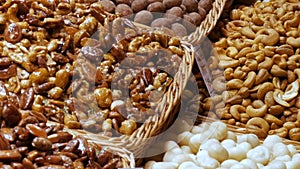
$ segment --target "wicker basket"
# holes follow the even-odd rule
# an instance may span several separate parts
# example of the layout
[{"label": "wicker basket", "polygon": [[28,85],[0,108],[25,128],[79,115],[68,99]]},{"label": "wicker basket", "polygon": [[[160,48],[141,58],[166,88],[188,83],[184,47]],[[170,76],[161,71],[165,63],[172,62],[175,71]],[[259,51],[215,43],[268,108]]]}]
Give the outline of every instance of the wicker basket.
[{"label": "wicker basket", "polygon": [[[143,124],[130,135],[124,135],[117,137],[110,137],[97,134],[89,132],[84,130],[66,129],[69,132],[75,135],[80,135],[94,143],[104,146],[121,147],[133,152],[134,156],[138,158],[142,158],[145,151],[155,140],[155,136],[159,135],[163,131],[167,129],[174,121],[179,109],[180,105],[180,98],[190,76],[194,62],[194,49],[192,45],[187,42],[181,40],[181,46],[185,53],[181,58],[181,63],[177,72],[173,78],[173,82],[171,84],[168,88],[161,100],[160,104],[156,108],[156,114],[147,118]],[[135,25],[140,29],[150,29],[149,27],[138,24]]]},{"label": "wicker basket", "polygon": [[182,38],[184,40],[192,44],[198,44],[210,33],[217,23],[222,13],[222,12],[227,5],[228,5],[229,7],[232,2],[232,0],[215,0],[213,4],[212,8],[206,16],[206,17],[196,29],[193,33],[189,35]]},{"label": "wicker basket", "polygon": [[[124,148],[115,147],[111,146],[101,146],[102,150],[108,151],[114,154],[114,155],[118,155],[119,156],[122,163],[122,167],[125,168],[134,168],[135,166],[135,160],[133,154],[129,151]],[[94,142],[90,142],[90,144],[95,144]],[[97,143],[95,146],[99,146]]]},{"label": "wicker basket", "polygon": [[[119,156],[120,160],[122,163],[122,167],[125,168],[134,168],[135,166],[135,161],[133,153],[122,147],[115,145],[110,145],[102,144],[93,140],[87,139],[89,145],[95,148],[95,149],[99,151],[104,150],[110,152],[115,155]],[[78,135],[82,136],[82,133],[75,131],[77,130],[65,128],[63,130],[73,135],[73,137],[80,136]],[[58,123],[52,121],[48,121],[47,124],[48,126],[57,125]]]}]

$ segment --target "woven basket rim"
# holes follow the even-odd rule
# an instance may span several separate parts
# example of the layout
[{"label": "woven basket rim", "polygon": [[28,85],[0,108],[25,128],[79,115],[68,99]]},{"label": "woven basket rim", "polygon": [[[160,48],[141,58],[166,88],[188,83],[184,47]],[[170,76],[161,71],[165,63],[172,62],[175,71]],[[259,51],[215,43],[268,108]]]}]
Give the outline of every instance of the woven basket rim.
[{"label": "woven basket rim", "polygon": [[211,32],[216,25],[226,5],[226,2],[229,0],[215,0],[213,3],[212,8],[201,23],[196,29],[194,32],[187,36],[185,36],[181,39],[192,44],[200,44],[204,37],[205,38]]},{"label": "woven basket rim", "polygon": [[[133,153],[126,149],[126,148],[113,145],[111,145],[101,144],[101,142],[97,142],[93,140],[90,140],[85,137],[83,137],[87,139],[88,143],[92,143],[90,144],[96,146],[94,145],[101,147],[97,150],[103,150],[111,152],[115,155],[117,155],[119,156],[122,163],[122,167],[125,168],[134,168],[135,166],[135,159]],[[63,130],[73,135],[74,137],[79,136],[83,136],[81,133],[77,132],[74,131],[76,130],[70,129],[69,129],[65,127]],[[47,126],[57,125],[59,123],[51,121],[48,120],[47,122]],[[95,147],[96,149],[99,147]]]},{"label": "woven basket rim", "polygon": [[[245,127],[241,127],[233,125],[227,123],[223,123],[226,124],[228,131],[232,131],[234,133],[238,135],[245,134],[251,134],[253,133],[249,132],[248,131]],[[283,139],[283,143],[286,144],[290,144],[294,146],[295,146],[296,150],[300,153],[300,142],[298,141],[290,140],[285,138],[281,138]],[[220,121],[220,119],[211,118],[206,116],[200,115],[198,115],[198,119],[202,121],[202,122],[206,122],[211,123],[216,121]],[[259,138],[261,143],[262,142],[265,140],[263,138]]]}]

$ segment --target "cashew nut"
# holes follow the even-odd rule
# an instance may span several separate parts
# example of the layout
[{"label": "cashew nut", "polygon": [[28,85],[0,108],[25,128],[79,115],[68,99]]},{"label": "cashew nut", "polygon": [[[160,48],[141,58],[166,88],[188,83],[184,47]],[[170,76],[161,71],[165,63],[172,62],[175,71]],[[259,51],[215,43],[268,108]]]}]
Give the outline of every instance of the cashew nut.
[{"label": "cashew nut", "polygon": [[218,63],[219,68],[225,69],[228,68],[233,68],[237,67],[240,63],[239,64],[239,60],[235,60],[233,59],[231,60],[220,60],[219,65]]},{"label": "cashew nut", "polygon": [[282,99],[286,101],[290,101],[295,98],[298,94],[299,88],[299,81],[297,80],[295,81],[287,87],[287,91],[282,95]]},{"label": "cashew nut", "polygon": [[201,150],[203,151],[199,151],[196,156],[197,156],[197,161],[201,167],[205,168],[206,169],[214,169],[220,166],[220,163],[215,159],[211,158],[206,150]]},{"label": "cashew nut", "polygon": [[280,156],[289,155],[290,153],[288,148],[286,144],[282,143],[277,143],[273,145],[272,152],[273,158],[279,157]]},{"label": "cashew nut", "polygon": [[255,85],[256,85],[260,84],[269,79],[270,75],[267,69],[260,69],[257,75],[256,76]]},{"label": "cashew nut", "polygon": [[289,133],[289,137],[291,140],[300,141],[300,128],[294,128],[290,130]]},{"label": "cashew nut", "polygon": [[267,112],[267,105],[262,105],[261,107],[257,108],[255,108],[251,105],[249,105],[248,107],[247,105],[246,112],[250,117],[263,117]]},{"label": "cashew nut", "polygon": [[274,85],[270,82],[266,82],[262,84],[258,90],[257,94],[257,98],[261,100],[263,100],[267,92],[274,90]]},{"label": "cashew nut", "polygon": [[225,79],[222,75],[221,77],[217,77],[213,82],[213,86],[212,84],[214,90],[217,92],[222,92],[226,90],[226,85],[224,81],[225,81]]},{"label": "cashew nut", "polygon": [[237,160],[229,159],[227,160],[222,162],[221,165],[222,168],[229,168],[236,164],[240,164],[239,163]]},{"label": "cashew nut", "polygon": [[282,77],[287,77],[287,72],[288,71],[284,70],[277,65],[273,65],[271,69],[271,73],[273,76]]},{"label": "cashew nut", "polygon": [[285,138],[288,134],[288,129],[284,127],[281,128],[273,130],[271,130],[267,133],[270,135],[277,135],[283,138]]},{"label": "cashew nut", "polygon": [[238,55],[235,56],[235,59],[237,59],[241,58],[245,56],[249,53],[251,53],[255,51],[254,49],[249,47],[244,47],[246,48],[241,49],[238,54]]},{"label": "cashew nut", "polygon": [[259,138],[254,134],[241,134],[243,135],[238,135],[237,138],[237,143],[248,142],[251,146],[253,148],[259,145],[260,143]]},{"label": "cashew nut", "polygon": [[200,150],[200,151],[205,150],[208,152],[209,156],[219,161],[219,162],[223,162],[224,160],[228,159],[229,155],[226,149],[222,146],[218,140],[214,139],[210,139],[201,145]]},{"label": "cashew nut", "polygon": [[255,134],[260,138],[265,138],[267,135],[270,127],[267,121],[266,122],[263,118],[257,117],[253,117],[255,118],[252,118],[247,122],[246,127],[247,131],[249,131],[251,133]]},{"label": "cashew nut", "polygon": [[241,89],[239,88],[243,87],[243,81],[239,79],[233,79],[229,81],[226,83],[226,88],[229,89]]},{"label": "cashew nut", "polygon": [[256,77],[256,73],[254,71],[250,71],[252,72],[249,72],[246,79],[243,83],[243,87],[244,86],[250,89],[251,87],[252,89],[253,84],[255,83]]},{"label": "cashew nut", "polygon": [[243,142],[241,143],[233,145],[235,146],[230,147],[224,146],[224,147],[227,151],[229,155],[229,159],[233,159],[239,161],[246,158],[246,156],[247,152],[251,149],[251,145],[247,142]]},{"label": "cashew nut", "polygon": [[186,131],[178,135],[177,140],[181,146],[185,145],[189,145],[189,141],[190,139],[194,134],[188,131]]},{"label": "cashew nut", "polygon": [[276,102],[281,105],[285,107],[290,107],[291,106],[287,101],[283,100],[283,98],[282,97],[284,93],[282,93],[284,92],[278,89],[274,89],[276,90],[273,92],[273,97]]},{"label": "cashew nut", "polygon": [[251,39],[255,39],[256,36],[252,29],[249,27],[244,27],[240,30],[242,35],[246,36],[246,37]]},{"label": "cashew nut", "polygon": [[169,169],[176,169],[178,166],[178,164],[174,162],[153,162],[149,161],[149,163],[148,161],[145,167],[147,169],[162,169],[160,168]]},{"label": "cashew nut", "polygon": [[229,111],[235,119],[240,120],[241,118],[240,113],[246,112],[245,111],[245,107],[241,105],[234,105],[230,107],[230,111]]},{"label": "cashew nut", "polygon": [[300,48],[300,38],[288,37],[286,41],[286,43],[296,48]]},{"label": "cashew nut", "polygon": [[194,163],[190,161],[185,162],[181,163],[179,167],[177,168],[180,169],[192,169],[190,168],[197,169],[203,169],[203,168],[198,166]]},{"label": "cashew nut", "polygon": [[278,65],[281,69],[286,69],[287,65],[286,58],[283,56],[288,56],[286,54],[278,55],[280,54],[275,54],[272,59],[274,64]]},{"label": "cashew nut", "polygon": [[[261,69],[265,69],[269,70],[272,66],[273,64],[273,60],[269,57],[265,57],[265,60],[264,61],[259,63],[258,66],[259,71]],[[265,51],[265,55],[268,55],[266,53]]]},{"label": "cashew nut", "polygon": [[270,162],[266,167],[269,167],[270,169],[277,168],[282,169],[286,169],[286,166],[284,162],[279,160],[274,160]]},{"label": "cashew nut", "polygon": [[262,145],[255,147],[255,148],[250,150],[247,154],[247,158],[252,160],[256,162],[256,163],[260,163],[264,165],[266,165],[268,163],[271,156],[271,154],[269,150],[269,149],[264,146],[260,146]]},{"label": "cashew nut", "polygon": [[267,147],[269,150],[272,150],[274,144],[278,143],[282,143],[283,141],[283,139],[277,135],[269,135],[263,142],[263,146]]},{"label": "cashew nut", "polygon": [[283,124],[283,122],[279,119],[273,115],[271,114],[266,114],[264,118],[269,124],[274,123],[279,126],[282,126]]},{"label": "cashew nut", "polygon": [[245,159],[239,162],[241,163],[239,164],[243,164],[244,166],[249,168],[250,169],[258,169],[257,165],[253,160],[247,159]]},{"label": "cashew nut", "polygon": [[264,29],[260,30],[256,33],[256,37],[254,41],[257,43],[261,42],[265,45],[268,46],[272,46],[276,44],[279,40],[279,33],[275,30],[270,28],[268,29]]},{"label": "cashew nut", "polygon": [[273,91],[270,91],[266,93],[264,99],[264,103],[269,107],[270,107],[276,104],[275,103],[275,102],[273,98]]}]

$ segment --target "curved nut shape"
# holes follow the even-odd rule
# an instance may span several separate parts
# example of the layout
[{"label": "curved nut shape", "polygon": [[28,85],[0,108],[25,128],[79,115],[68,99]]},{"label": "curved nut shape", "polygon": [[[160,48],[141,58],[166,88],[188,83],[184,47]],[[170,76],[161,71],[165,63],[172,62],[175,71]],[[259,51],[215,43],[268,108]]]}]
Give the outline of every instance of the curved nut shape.
[{"label": "curved nut shape", "polygon": [[274,90],[274,85],[270,82],[266,82],[262,84],[258,90],[257,94],[257,98],[260,100],[263,100],[267,92]]},{"label": "curved nut shape", "polygon": [[252,87],[255,82],[256,78],[256,73],[254,71],[250,71],[252,72],[249,72],[245,81],[243,82],[243,86],[250,88],[248,89],[252,88]]},{"label": "curved nut shape", "polygon": [[249,131],[251,133],[255,134],[260,138],[265,138],[268,134],[268,130],[269,132],[270,127],[267,121],[266,122],[263,118],[257,117],[253,117],[255,118],[252,118],[247,122],[246,127],[247,131]]},{"label": "curved nut shape", "polygon": [[249,27],[243,27],[240,31],[242,32],[240,33],[250,39],[255,39],[256,36],[253,30]]},{"label": "curved nut shape", "polygon": [[279,90],[280,89],[275,89],[275,91],[273,93],[273,97],[276,102],[281,105],[285,107],[290,107],[291,105],[286,101],[282,99],[282,95],[284,94],[283,91]]},{"label": "curved nut shape", "polygon": [[276,30],[272,29],[263,29],[259,31],[258,31],[256,35],[256,37],[254,41],[257,43],[261,42],[265,45],[268,46],[272,46],[276,44],[279,40],[280,35],[279,34]]},{"label": "curved nut shape", "polygon": [[217,77],[213,82],[213,89],[217,91],[215,92],[222,92],[226,90],[226,85],[224,81],[225,81],[225,78],[221,76],[222,77]]},{"label": "curved nut shape", "polygon": [[261,84],[266,81],[267,81],[268,78],[269,80],[270,75],[267,69],[260,69],[256,76],[255,85]]},{"label": "curved nut shape", "polygon": [[273,98],[273,91],[270,91],[266,93],[264,99],[264,103],[269,107],[270,107],[276,104],[275,103],[275,102]]},{"label": "curved nut shape", "polygon": [[286,41],[286,43],[296,48],[300,48],[300,38],[288,37]]},{"label": "curved nut shape", "polygon": [[245,107],[241,105],[234,105],[230,107],[230,112],[229,110],[230,113],[235,119],[240,120],[241,119],[241,115],[240,114],[245,112]]},{"label": "curved nut shape", "polygon": [[277,135],[283,138],[287,137],[288,133],[288,129],[285,127],[281,127],[281,128],[273,130],[271,130],[267,133],[270,135]]},{"label": "curved nut shape", "polygon": [[[299,80],[300,78],[300,68],[298,68],[294,70],[294,72],[298,77]],[[299,54],[299,56],[300,56],[300,55]]]},{"label": "curved nut shape", "polygon": [[277,116],[282,114],[285,109],[285,107],[280,105],[272,105],[271,107],[270,105],[269,112],[271,114]]},{"label": "curved nut shape", "polygon": [[220,60],[219,65],[218,63],[219,68],[225,69],[228,68],[233,68],[237,67],[240,63],[239,64],[239,60]]},{"label": "curved nut shape", "polygon": [[271,69],[271,74],[278,77],[287,77],[287,71],[281,68],[277,65],[273,65]]},{"label": "curved nut shape", "polygon": [[274,123],[279,126],[282,126],[284,124],[283,121],[282,121],[273,115],[269,114],[266,114],[264,118],[269,124]]},{"label": "curved nut shape", "polygon": [[229,89],[241,89],[239,88],[243,87],[243,81],[239,79],[233,79],[229,81],[226,83],[226,88]]},{"label": "curved nut shape", "polygon": [[249,53],[255,52],[256,51],[252,48],[250,47],[246,47],[242,49],[241,49],[238,54],[239,55],[236,55],[235,59],[238,59],[245,56]]},{"label": "curved nut shape", "polygon": [[290,130],[289,133],[289,137],[291,140],[300,141],[300,128],[294,128]]},{"label": "curved nut shape", "polygon": [[258,64],[258,67],[259,71],[261,69],[267,69],[267,70],[271,69],[271,68],[273,64],[273,60],[269,57],[265,57],[265,60],[262,62]]},{"label": "curved nut shape", "polygon": [[280,89],[281,84],[280,83],[280,79],[277,77],[273,77],[272,82],[274,86],[276,89]]},{"label": "curved nut shape", "polygon": [[298,94],[299,88],[299,83],[298,80],[295,81],[286,88],[289,89],[289,90],[285,92],[282,96],[282,99],[286,101],[290,101],[295,98]]},{"label": "curved nut shape", "polygon": [[285,26],[286,30],[290,30],[290,27],[297,27],[299,25],[300,19],[300,13],[298,12],[296,12],[294,17],[293,18],[293,19],[285,21],[284,24],[284,28]]},{"label": "curved nut shape", "polygon": [[246,112],[250,117],[262,117],[266,115],[267,111],[268,107],[267,109],[267,105],[264,105],[259,108],[255,108],[251,105],[249,105],[248,107],[247,105]]}]

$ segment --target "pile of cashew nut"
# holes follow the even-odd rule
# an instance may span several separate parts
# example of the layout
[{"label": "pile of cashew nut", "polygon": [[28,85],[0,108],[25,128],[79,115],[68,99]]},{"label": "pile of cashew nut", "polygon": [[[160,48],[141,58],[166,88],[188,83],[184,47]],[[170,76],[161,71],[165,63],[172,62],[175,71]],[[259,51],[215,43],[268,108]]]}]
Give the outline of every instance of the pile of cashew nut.
[{"label": "pile of cashew nut", "polygon": [[300,97],[299,93],[300,73],[300,4],[299,0],[272,0],[269,2],[262,2],[258,1],[252,6],[241,6],[231,11],[228,19],[221,20],[217,25],[221,26],[220,31],[222,35],[215,44],[215,52],[208,62],[214,79],[212,86],[215,92],[215,95],[206,99],[202,105],[206,112],[214,112],[216,116],[226,123],[246,128],[251,133],[255,133],[259,138],[264,138],[268,135],[276,135],[293,140],[300,141]]},{"label": "pile of cashew nut", "polygon": [[198,126],[194,126],[190,131],[186,131],[178,135],[178,139],[177,142],[171,141],[166,142],[165,147],[166,154],[165,152],[162,162],[150,161],[146,163],[145,169],[205,169],[275,169],[273,168],[282,169],[295,169],[300,167],[300,155],[294,146],[283,143],[283,139],[276,135],[268,136],[263,143],[260,143],[259,138],[253,134],[244,134],[238,135],[228,130],[226,124],[219,121],[211,123],[203,123]]}]

